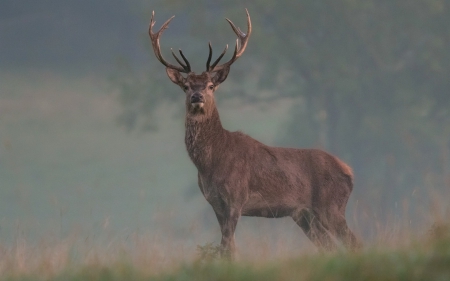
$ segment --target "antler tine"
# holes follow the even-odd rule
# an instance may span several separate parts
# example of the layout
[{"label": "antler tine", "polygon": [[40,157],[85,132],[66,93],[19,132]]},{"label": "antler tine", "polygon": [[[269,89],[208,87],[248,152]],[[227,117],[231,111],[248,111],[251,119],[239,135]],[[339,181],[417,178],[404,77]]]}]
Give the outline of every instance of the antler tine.
[{"label": "antler tine", "polygon": [[206,65],[206,71],[210,71],[210,63],[212,56],[212,49],[211,42],[209,42],[208,45],[209,49],[209,53]]},{"label": "antler tine", "polygon": [[221,54],[214,62],[210,67],[210,63],[212,54],[212,48],[210,42],[209,44],[209,54],[206,67],[207,65],[206,71],[210,71],[216,67],[216,66],[225,54],[228,48],[228,43],[225,48]]},{"label": "antler tine", "polygon": [[171,51],[173,56],[176,60],[184,69],[189,69],[190,71],[190,64],[183,54],[181,48],[179,51],[180,54],[186,64],[182,63],[179,59],[175,54],[171,48]]},{"label": "antler tine", "polygon": [[[221,54],[211,66],[210,69],[214,69],[219,62],[225,54],[228,48],[228,44],[227,44],[224,50]],[[236,54],[236,50],[235,53],[233,54]]]},{"label": "antler tine", "polygon": [[166,21],[162,26],[158,32],[154,33],[153,31],[153,27],[155,23],[154,18],[154,12],[153,10],[149,29],[149,37],[150,35],[152,45],[155,55],[160,62],[167,67],[170,68],[177,70],[181,72],[187,73],[191,72],[190,65],[189,63],[180,50],[180,53],[183,59],[186,63],[186,65],[182,63],[181,62],[175,55],[172,50],[172,53],[177,61],[181,66],[182,67],[174,65],[173,65],[169,63],[163,58],[160,47],[159,39],[162,34],[168,26],[170,22],[174,17],[175,16],[173,16]]},{"label": "antler tine", "polygon": [[226,67],[228,67],[241,56],[244,52],[246,48],[248,41],[249,38],[251,34],[252,30],[251,20],[247,9],[246,8],[247,18],[247,23],[248,29],[247,34],[243,33],[240,29],[234,25],[232,21],[227,18],[226,19],[237,36],[238,37],[236,41],[235,51],[232,58],[227,62],[221,65],[217,66],[216,65],[223,56],[224,55],[227,48],[225,50],[221,55],[208,70],[208,71],[213,72],[219,71],[220,70]]},{"label": "antler tine", "polygon": [[189,62],[184,55],[181,49],[179,49],[179,52],[181,56],[186,64],[187,68],[189,71],[190,73],[191,69],[190,64]]}]

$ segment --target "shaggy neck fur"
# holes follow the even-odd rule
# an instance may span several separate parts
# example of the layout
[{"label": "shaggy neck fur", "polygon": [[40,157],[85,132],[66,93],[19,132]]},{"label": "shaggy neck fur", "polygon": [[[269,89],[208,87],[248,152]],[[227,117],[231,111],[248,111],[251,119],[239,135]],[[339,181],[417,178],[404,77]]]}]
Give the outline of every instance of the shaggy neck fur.
[{"label": "shaggy neck fur", "polygon": [[203,114],[191,114],[188,110],[187,112],[185,122],[185,142],[188,153],[191,159],[198,169],[199,171],[203,171],[212,164],[212,158],[213,148],[223,143],[226,132],[223,128],[220,119],[216,106],[214,103],[211,107],[207,107],[210,111],[206,110]]}]

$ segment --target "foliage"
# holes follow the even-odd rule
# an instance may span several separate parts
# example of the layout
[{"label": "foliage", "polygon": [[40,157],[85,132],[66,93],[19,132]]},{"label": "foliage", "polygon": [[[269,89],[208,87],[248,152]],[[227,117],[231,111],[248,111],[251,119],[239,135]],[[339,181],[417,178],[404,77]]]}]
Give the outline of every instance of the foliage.
[{"label": "foliage", "polygon": [[220,245],[214,245],[214,243],[208,243],[202,246],[200,245],[197,246],[197,250],[199,258],[198,257],[199,261],[206,262],[210,262],[216,260],[220,257]]},{"label": "foliage", "polygon": [[[276,2],[270,1],[245,2],[233,0],[222,2],[199,1],[194,3],[178,0],[158,3],[174,14],[181,15],[186,24],[178,29],[173,22],[174,33],[167,32],[163,49],[168,49],[171,44],[204,40],[204,33],[212,37],[213,46],[220,46],[227,36],[234,38],[226,23],[216,18],[230,17],[238,26],[245,27],[244,6],[249,9],[254,28],[253,34],[244,56],[234,65],[227,83],[221,90],[221,96],[229,98],[237,97],[246,102],[266,103],[282,99],[292,99],[293,104],[284,133],[278,144],[299,147],[321,147],[343,158],[354,167],[356,178],[355,196],[369,207],[367,212],[381,216],[400,211],[394,206],[406,199],[414,205],[429,194],[431,189],[444,190],[450,182],[450,99],[448,95],[450,88],[450,3],[443,0],[377,0],[355,1],[351,0],[291,1]],[[179,91],[167,82],[161,84],[164,74],[161,65],[154,60],[150,75],[142,87],[121,92],[124,109],[128,127],[136,126],[138,118],[154,121],[155,100],[172,101],[179,98]],[[202,44],[189,44],[189,49],[194,49],[194,55],[188,57],[193,61],[205,61],[206,41]],[[164,19],[157,18],[160,25]],[[143,83],[130,83],[137,86]]]}]

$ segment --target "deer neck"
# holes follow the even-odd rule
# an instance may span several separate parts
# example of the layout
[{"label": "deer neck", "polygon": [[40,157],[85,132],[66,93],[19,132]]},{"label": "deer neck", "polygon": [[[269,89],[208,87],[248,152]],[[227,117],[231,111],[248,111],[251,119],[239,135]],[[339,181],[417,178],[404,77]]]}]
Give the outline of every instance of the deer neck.
[{"label": "deer neck", "polygon": [[213,150],[223,142],[226,131],[222,126],[217,108],[214,106],[209,114],[204,116],[195,116],[188,114],[186,115],[185,126],[185,143],[189,156],[200,172],[208,167],[212,164],[212,158]]}]

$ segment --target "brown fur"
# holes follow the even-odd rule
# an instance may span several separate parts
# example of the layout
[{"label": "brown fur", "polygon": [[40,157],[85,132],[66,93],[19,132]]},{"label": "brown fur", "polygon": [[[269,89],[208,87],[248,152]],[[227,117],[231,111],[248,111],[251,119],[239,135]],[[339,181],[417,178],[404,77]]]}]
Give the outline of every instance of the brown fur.
[{"label": "brown fur", "polygon": [[[353,186],[353,176],[351,168],[339,159],[319,149],[298,149],[267,146],[240,132],[230,132],[222,127],[213,94],[218,85],[226,79],[226,74],[218,73],[213,78],[207,71],[199,75],[191,73],[185,78],[174,70],[168,69],[168,74],[172,81],[184,89],[186,94],[185,143],[189,155],[198,170],[198,183],[201,191],[214,210],[221,227],[223,255],[231,257],[235,250],[234,234],[239,216],[256,216],[274,218],[289,216],[293,218],[311,240],[320,248],[330,250],[336,246],[332,238],[334,236],[341,240],[345,246],[354,249],[360,245],[345,221],[345,208]],[[202,96],[204,103],[201,108],[191,103],[191,98],[194,94]]]},{"label": "brown fur", "polygon": [[[333,236],[342,241],[344,245],[351,249],[358,248],[360,244],[347,225],[345,217],[345,208],[353,186],[353,173],[349,166],[337,158],[321,150],[272,147],[265,145],[240,132],[230,132],[222,127],[214,97],[214,92],[227,77],[231,65],[244,53],[252,28],[249,14],[247,10],[247,35],[228,20],[240,43],[236,43],[235,52],[231,60],[224,64],[217,65],[225,52],[211,65],[211,45],[206,67],[207,71],[197,75],[191,71],[189,63],[180,50],[185,65],[174,55],[181,66],[175,66],[167,62],[162,56],[159,43],[159,38],[173,17],[166,21],[157,33],[153,33],[152,27],[155,23],[152,16],[149,32],[156,57],[166,67],[166,71],[172,82],[180,86],[186,94],[185,143],[189,155],[198,170],[198,184],[203,195],[213,208],[221,228],[222,235],[221,246],[221,255],[232,258],[235,251],[234,233],[240,216],[256,216],[274,218],[289,216],[300,226],[312,242],[322,249],[330,250],[336,247]],[[180,72],[187,73],[187,77],[183,77]]]}]

